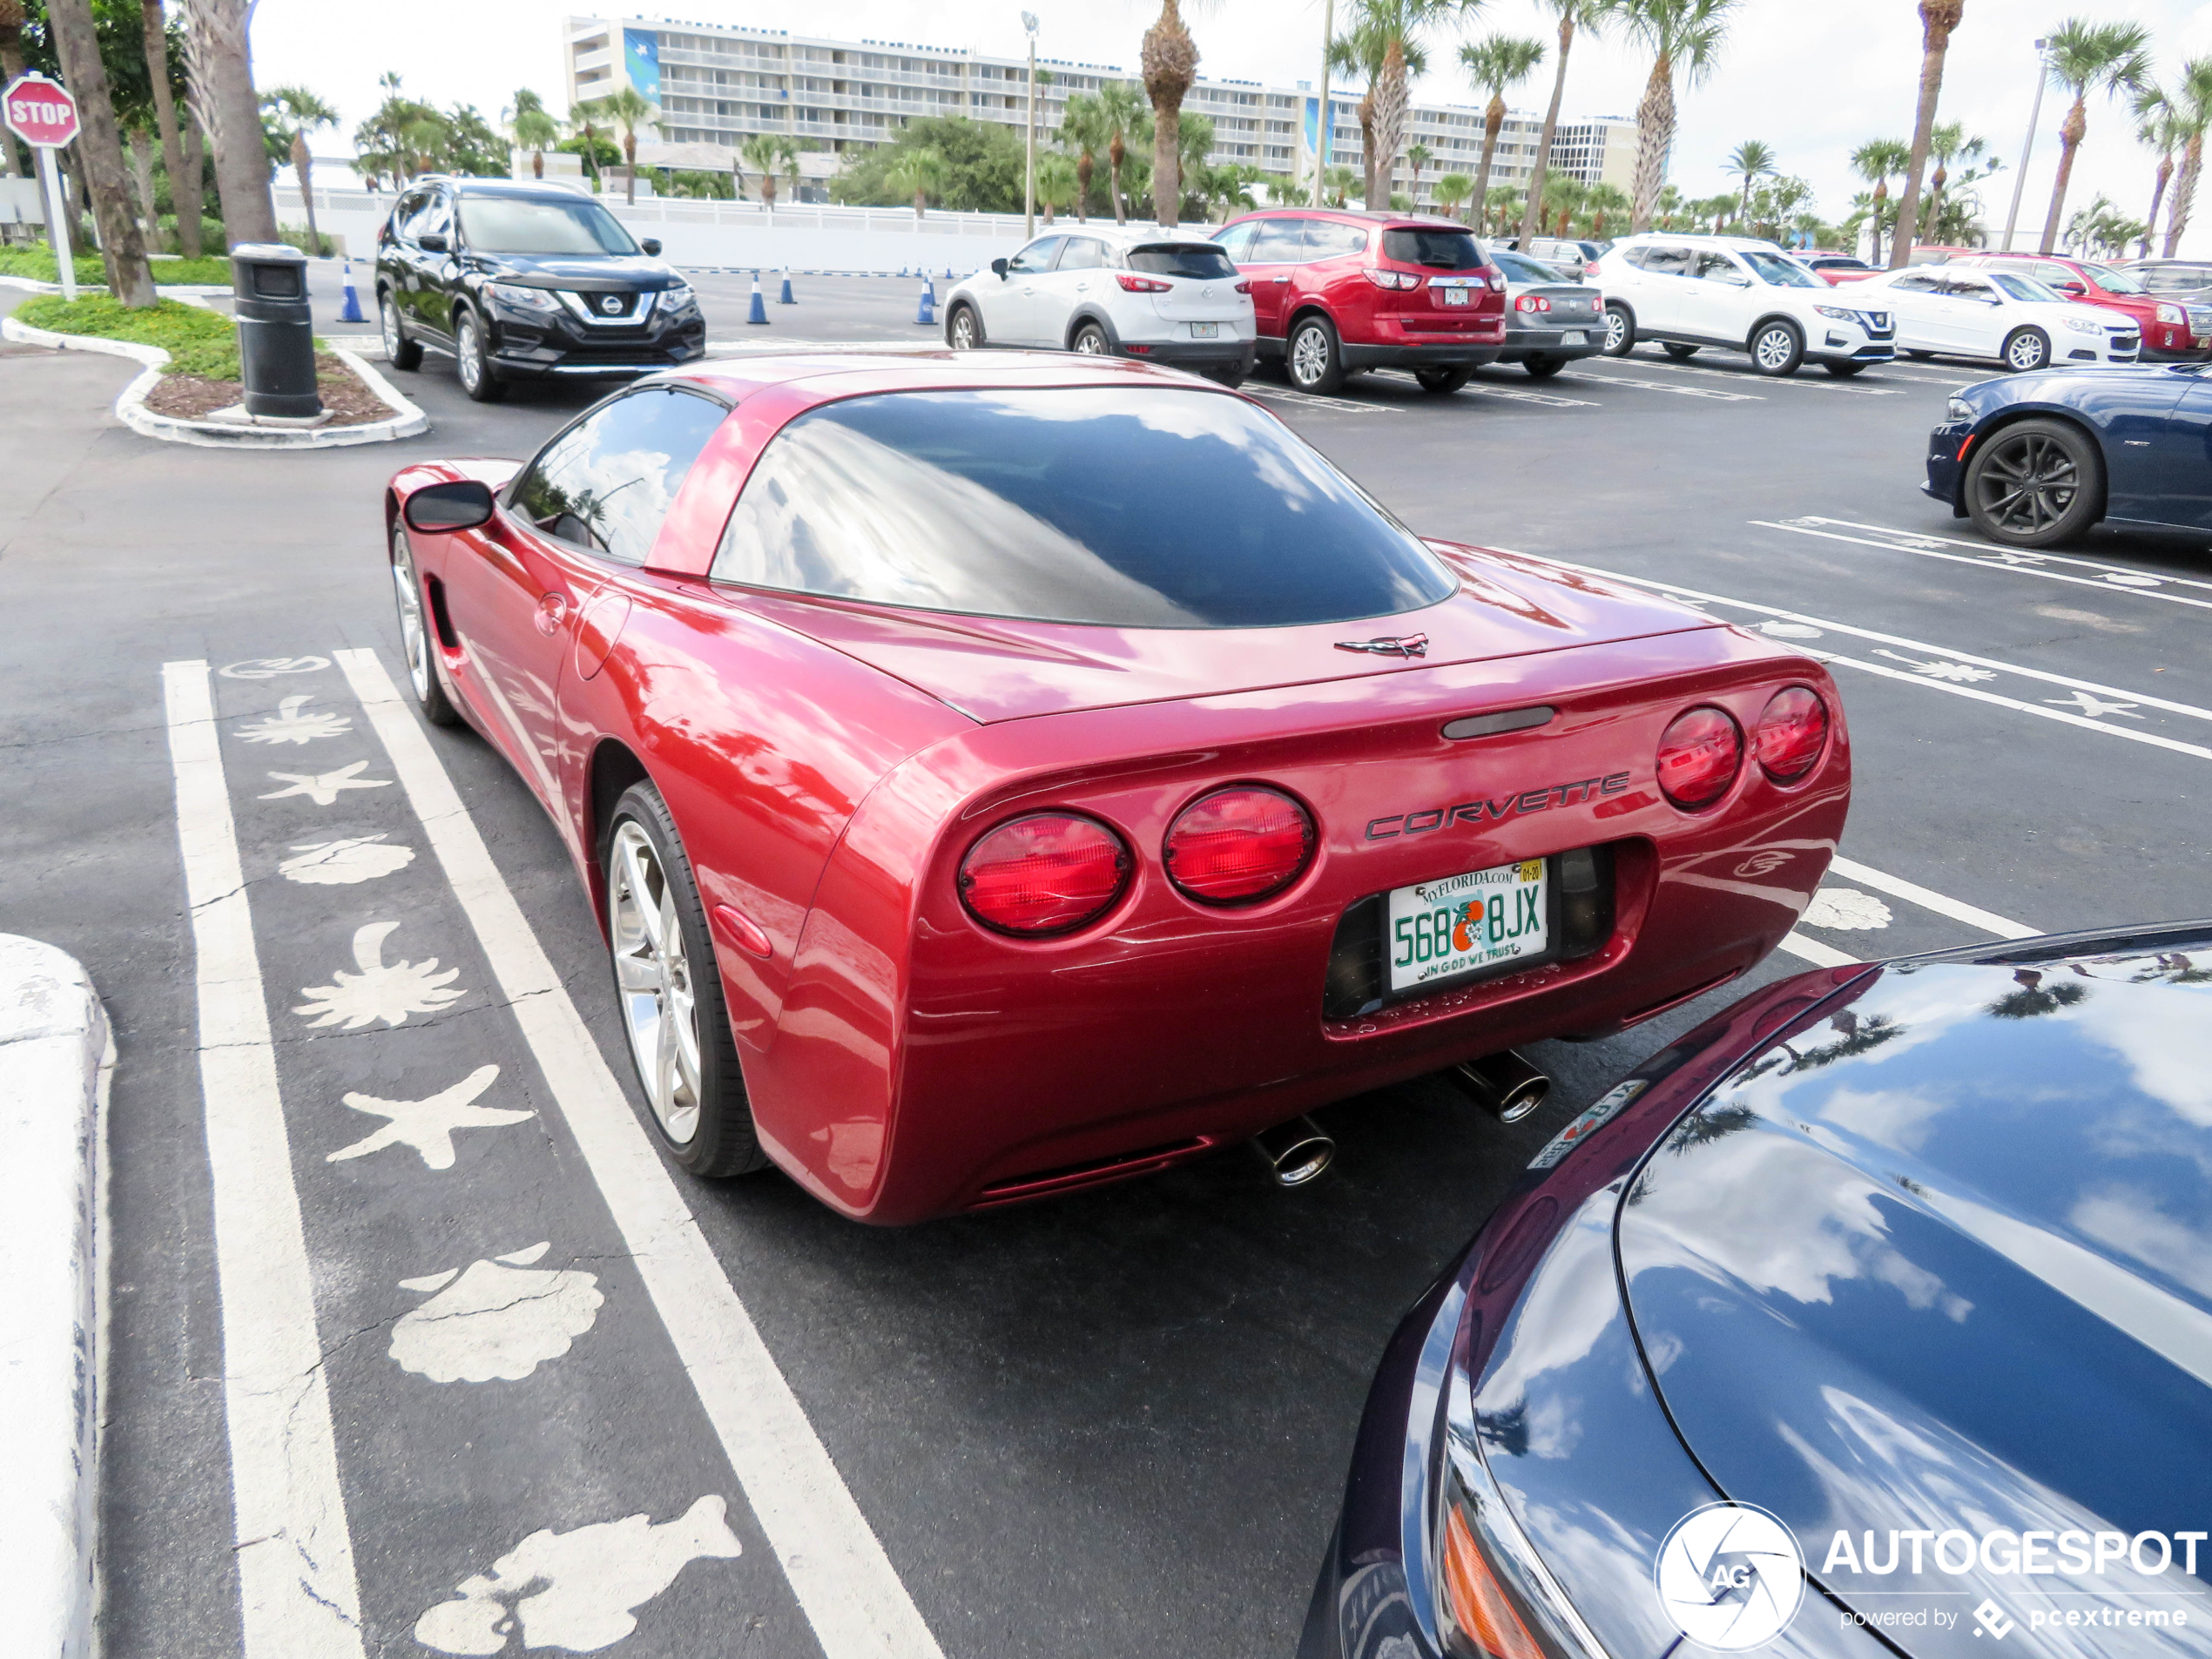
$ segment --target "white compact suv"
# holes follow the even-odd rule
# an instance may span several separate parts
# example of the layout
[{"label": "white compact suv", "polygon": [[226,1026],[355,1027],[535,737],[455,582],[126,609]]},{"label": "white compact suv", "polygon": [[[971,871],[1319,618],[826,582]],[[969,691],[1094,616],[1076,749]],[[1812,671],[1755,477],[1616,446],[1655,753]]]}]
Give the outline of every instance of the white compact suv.
[{"label": "white compact suv", "polygon": [[1898,347],[1912,356],[1941,354],[1997,360],[2016,372],[2028,372],[2063,363],[2134,363],[2140,356],[2141,327],[2133,318],[2104,307],[2076,303],[2023,273],[1945,266],[1912,268],[1886,273],[1850,290],[1867,305],[1888,305],[1895,310]]},{"label": "white compact suv", "polygon": [[1150,226],[1081,225],[1042,234],[1009,260],[999,260],[957,284],[947,295],[944,322],[947,342],[955,350],[994,347],[1042,347],[1127,356],[1195,370],[1231,386],[1240,384],[1253,367],[1257,345],[1254,307],[1249,286],[1218,245],[1200,237]]},{"label": "white compact suv", "polygon": [[1624,239],[1584,273],[1606,293],[1607,355],[1624,355],[1642,341],[1656,341],[1672,358],[1684,360],[1707,347],[1749,353],[1760,374],[1789,376],[1807,361],[1818,361],[1831,374],[1845,378],[1895,356],[1894,318],[1885,301],[1869,302],[1845,289],[1832,288],[1774,243],[1751,239],[1652,233]]}]

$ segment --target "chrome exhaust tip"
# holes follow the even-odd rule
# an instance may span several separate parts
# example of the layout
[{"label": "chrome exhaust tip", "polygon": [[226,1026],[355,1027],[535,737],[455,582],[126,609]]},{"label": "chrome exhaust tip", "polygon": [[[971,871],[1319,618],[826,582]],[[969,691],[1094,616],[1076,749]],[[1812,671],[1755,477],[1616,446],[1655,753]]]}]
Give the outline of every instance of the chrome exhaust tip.
[{"label": "chrome exhaust tip", "polygon": [[1506,1124],[1520,1122],[1544,1105],[1551,1089],[1548,1077],[1521,1055],[1511,1050],[1473,1061],[1462,1062],[1448,1069],[1444,1075],[1469,1098]]},{"label": "chrome exhaust tip", "polygon": [[1301,1116],[1261,1132],[1248,1143],[1278,1186],[1288,1189],[1308,1184],[1323,1174],[1334,1160],[1335,1142],[1308,1116]]}]

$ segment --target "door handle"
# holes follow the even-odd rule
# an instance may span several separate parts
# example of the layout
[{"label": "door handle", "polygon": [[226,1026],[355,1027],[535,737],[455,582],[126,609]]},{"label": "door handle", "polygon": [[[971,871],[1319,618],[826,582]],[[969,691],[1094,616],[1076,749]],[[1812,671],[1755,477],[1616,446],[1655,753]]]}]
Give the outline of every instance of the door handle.
[{"label": "door handle", "polygon": [[1089,286],[1087,282],[1079,282],[1076,287],[1076,292],[1080,293],[1087,293]]},{"label": "door handle", "polygon": [[1288,284],[1291,279],[1286,274],[1275,275],[1271,280],[1273,283],[1280,285]]},{"label": "door handle", "polygon": [[535,624],[540,632],[549,637],[556,636],[563,625],[569,608],[567,596],[557,592],[550,592],[542,596],[535,617]]}]

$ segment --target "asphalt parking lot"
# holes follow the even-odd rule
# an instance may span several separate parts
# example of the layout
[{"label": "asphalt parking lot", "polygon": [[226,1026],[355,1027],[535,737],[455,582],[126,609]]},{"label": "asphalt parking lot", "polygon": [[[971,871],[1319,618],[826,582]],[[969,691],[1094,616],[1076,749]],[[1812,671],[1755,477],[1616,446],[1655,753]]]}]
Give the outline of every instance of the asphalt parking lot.
[{"label": "asphalt parking lot", "polygon": [[[591,1051],[638,1110],[594,922],[551,826],[519,779],[475,736],[395,723],[381,686],[401,670],[375,492],[413,457],[526,455],[591,391],[522,387],[502,406],[471,405],[440,356],[397,381],[433,419],[423,438],[332,453],[233,456],[143,442],[107,415],[132,367],[110,358],[13,352],[0,359],[0,663],[17,692],[0,716],[0,900],[7,929],[57,943],[90,967],[115,1020],[112,1355],[106,1494],[108,1652],[188,1659],[242,1653],[241,1597],[272,1572],[310,1580],[331,1611],[267,1654],[494,1653],[543,1646],[646,1654],[864,1652],[841,1617],[903,1633],[906,1654],[1285,1656],[1293,1650],[1370,1375],[1389,1332],[1540,1144],[1636,1060],[1745,988],[1741,984],[1611,1042],[1536,1050],[1559,1085],[1541,1114],[1507,1129],[1427,1082],[1328,1108],[1339,1165],[1312,1190],[1276,1191],[1244,1155],[1069,1199],[893,1232],[847,1224],[774,1174],[711,1188],[679,1179],[674,1224],[741,1305],[759,1350],[701,1357],[662,1232],[669,1202],[650,1172],[617,1175]],[[1918,491],[1925,432],[1976,366],[1903,362],[1851,381],[1760,379],[1739,356],[1672,364],[1649,349],[1538,382],[1494,368],[1449,399],[1382,374],[1325,400],[1258,378],[1248,388],[1422,533],[1537,554],[1629,579],[1824,655],[1844,688],[1858,771],[1844,860],[1767,979],[1817,962],[2208,913],[2202,779],[2212,755],[2212,564],[2203,541],[2103,531],[2061,555],[2000,554]],[[245,892],[253,918],[240,1005],[273,1030],[270,1109],[289,1136],[291,1169],[247,1164],[206,1134],[192,904]],[[745,350],[832,340],[923,340],[911,280],[813,279],[763,327],[744,322],[746,277],[701,277],[712,339]],[[713,1364],[752,1379],[770,1439],[787,1397],[853,1500],[850,1526],[797,1547],[774,1505],[780,1476],[732,1466]],[[285,1441],[319,1397],[332,1429],[309,1453],[337,1501],[314,1539],[247,1536],[266,1467],[228,1453],[241,1420]],[[353,1020],[346,979],[407,968],[422,1018]],[[225,1327],[251,1307],[268,1313],[266,1375],[225,1374]],[[393,851],[376,884],[307,873],[336,840]],[[289,1302],[256,1271],[295,1249],[305,1271]],[[562,1049],[542,1009],[572,1004],[586,1040]]]}]

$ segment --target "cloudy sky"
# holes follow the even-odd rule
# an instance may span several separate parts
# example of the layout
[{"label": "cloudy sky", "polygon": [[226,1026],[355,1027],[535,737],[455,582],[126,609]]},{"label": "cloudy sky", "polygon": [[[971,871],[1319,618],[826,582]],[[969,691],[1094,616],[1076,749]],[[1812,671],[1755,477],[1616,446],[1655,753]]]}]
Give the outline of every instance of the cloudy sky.
[{"label": "cloudy sky", "polygon": [[[1823,214],[1841,217],[1855,189],[1847,155],[1867,138],[1911,136],[1921,37],[1915,0],[1740,0],[1730,41],[1710,81],[1682,95],[1683,125],[1670,177],[1691,196],[1728,187],[1719,165],[1738,142],[1758,138],[1774,148],[1784,168],[1813,182]],[[334,12],[325,0],[260,0],[254,28],[256,76],[262,86],[304,83],[339,105],[350,129],[378,102],[377,76],[397,68],[412,93],[439,103],[470,101],[495,118],[517,86],[533,86],[559,105],[561,20],[579,8],[555,0],[384,0]],[[2132,0],[2121,9],[2092,0],[1970,0],[1950,56],[1942,115],[1989,141],[2007,170],[1985,188],[1988,223],[2001,232],[2034,89],[2033,39],[2067,15],[2129,16],[2149,26],[2161,79],[2170,80],[2184,57],[2212,52],[2212,0]],[[1015,55],[1023,48],[1019,0],[670,0],[684,21],[779,28],[830,37],[885,38]],[[1324,0],[1184,0],[1206,73],[1290,84],[1316,76]],[[1136,68],[1141,36],[1157,10],[1144,0],[1026,0],[1041,18],[1041,51],[1045,56]],[[2100,102],[2090,108],[2089,132],[2068,199],[2077,206],[2101,191],[2136,218],[2147,210],[2156,159],[2134,142],[2124,106]],[[1634,113],[1649,65],[1606,40],[1578,40],[1570,65],[1565,111],[1583,115]],[[2051,189],[2061,101],[2047,97],[2035,155],[2027,170],[2020,225],[2040,228]],[[1549,36],[1537,0],[1485,0],[1465,30]],[[1472,103],[1476,98],[1455,73],[1455,37],[1443,37],[1420,96]],[[2185,250],[2212,253],[2212,189],[2210,185]],[[1549,92],[1548,64],[1515,103],[1540,111]],[[334,135],[317,150],[343,154],[347,145]]]}]

